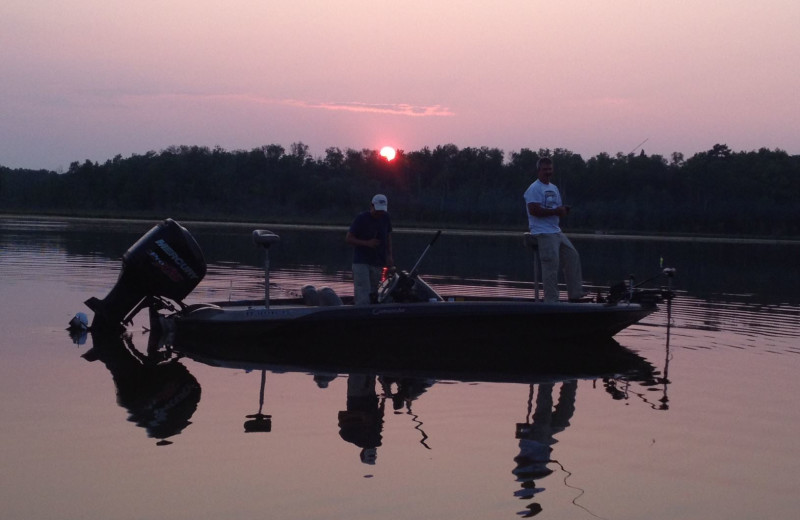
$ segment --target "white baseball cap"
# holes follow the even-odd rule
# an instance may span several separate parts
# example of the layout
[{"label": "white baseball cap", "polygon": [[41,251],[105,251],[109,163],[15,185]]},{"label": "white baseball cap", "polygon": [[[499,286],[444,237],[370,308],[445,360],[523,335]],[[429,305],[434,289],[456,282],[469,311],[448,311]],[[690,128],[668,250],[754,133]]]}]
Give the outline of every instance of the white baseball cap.
[{"label": "white baseball cap", "polygon": [[385,195],[381,194],[376,194],[372,199],[372,205],[376,211],[387,211],[388,205],[387,199]]}]

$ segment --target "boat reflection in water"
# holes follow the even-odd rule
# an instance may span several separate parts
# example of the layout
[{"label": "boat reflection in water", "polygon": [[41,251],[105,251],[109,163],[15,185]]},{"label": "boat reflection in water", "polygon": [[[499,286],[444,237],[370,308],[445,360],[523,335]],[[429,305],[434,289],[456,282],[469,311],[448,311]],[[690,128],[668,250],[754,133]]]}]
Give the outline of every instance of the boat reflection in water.
[{"label": "boat reflection in water", "polygon": [[[338,431],[340,438],[357,448],[361,463],[375,465],[383,442],[383,429],[387,406],[391,413],[404,413],[410,416],[421,436],[420,444],[429,450],[424,424],[412,410],[413,403],[424,396],[429,389],[440,381],[528,383],[529,391],[525,421],[515,424],[514,437],[520,447],[510,470],[519,486],[513,492],[514,497],[527,501],[524,510],[518,513],[523,517],[535,516],[543,509],[535,497],[545,489],[544,483],[560,463],[552,454],[557,435],[569,426],[574,413],[579,379],[600,380],[609,397],[618,401],[633,398],[648,400],[658,385],[665,386],[656,409],[667,409],[666,388],[667,380],[650,362],[614,341],[604,341],[595,345],[553,344],[551,348],[527,354],[524,359],[487,362],[487,356],[444,359],[439,355],[415,358],[417,365],[424,368],[408,368],[412,360],[397,354],[371,357],[368,361],[348,358],[339,349],[340,361],[328,356],[322,360],[306,358],[304,349],[280,348],[266,349],[240,343],[222,344],[194,343],[172,345],[168,348],[201,363],[215,367],[262,372],[261,400],[263,404],[265,372],[285,373],[292,372],[312,375],[318,387],[325,388],[336,377],[346,377],[346,407],[338,412]],[[491,345],[483,345],[484,350],[491,351]],[[472,349],[464,343],[466,352]]]},{"label": "boat reflection in water", "polygon": [[320,373],[389,373],[468,381],[497,381],[524,382],[539,376],[569,378],[595,377],[608,374],[638,374],[640,378],[653,373],[653,366],[637,354],[610,338],[595,340],[537,342],[537,349],[525,349],[526,338],[516,338],[516,348],[491,339],[463,336],[431,345],[430,341],[396,338],[376,338],[371,349],[361,347],[355,348],[343,338],[329,338],[327,345],[320,341],[310,344],[306,340],[273,342],[265,340],[244,341],[239,338],[226,341],[213,337],[207,340],[193,338],[162,345],[165,349],[188,356],[198,361],[216,366],[264,365],[283,369]]},{"label": "boat reflection in water", "polygon": [[288,355],[303,350],[254,348],[244,344],[158,344],[158,337],[150,336],[146,353],[137,352],[130,333],[115,337],[92,333],[92,348],[82,356],[90,361],[99,360],[110,370],[117,389],[117,403],[130,412],[129,420],[146,429],[150,437],[161,439],[160,444],[171,443],[167,439],[179,434],[188,426],[200,400],[200,385],[179,360],[184,357],[211,367],[260,373],[259,411],[245,417],[244,432],[271,432],[273,418],[263,410],[269,374],[301,373],[311,376],[319,389],[326,388],[337,378],[347,377],[344,406],[337,413],[338,434],[341,439],[357,448],[357,455],[366,466],[378,463],[378,451],[383,442],[385,412],[409,414],[420,435],[420,445],[429,450],[424,422],[413,412],[413,404],[440,381],[520,383],[528,385],[527,410],[524,421],[515,424],[514,436],[519,451],[508,464],[517,485],[510,493],[527,503],[518,515],[531,518],[543,509],[536,497],[550,485],[570,485],[566,478],[547,483],[556,466],[569,475],[552,452],[558,435],[569,427],[574,411],[579,380],[601,381],[605,392],[614,400],[640,399],[648,400],[658,386],[663,384],[663,394],[653,408],[667,410],[666,388],[669,382],[650,362],[614,341],[590,345],[554,345],[548,350],[537,350],[536,358],[489,363],[486,357],[444,360],[438,355],[432,359],[417,359],[420,369],[408,368],[410,360],[402,356],[371,357],[367,362],[347,358],[341,353],[336,363],[333,357],[320,360]]},{"label": "boat reflection in water", "polygon": [[171,444],[169,438],[178,435],[191,424],[190,419],[196,410],[201,396],[201,388],[195,377],[176,358],[167,356],[163,350],[149,349],[145,354],[135,348],[131,334],[106,334],[90,332],[92,347],[81,356],[89,362],[100,361],[110,371],[116,388],[117,403],[129,412],[129,421],[145,429],[149,437],[159,439],[158,446]]}]

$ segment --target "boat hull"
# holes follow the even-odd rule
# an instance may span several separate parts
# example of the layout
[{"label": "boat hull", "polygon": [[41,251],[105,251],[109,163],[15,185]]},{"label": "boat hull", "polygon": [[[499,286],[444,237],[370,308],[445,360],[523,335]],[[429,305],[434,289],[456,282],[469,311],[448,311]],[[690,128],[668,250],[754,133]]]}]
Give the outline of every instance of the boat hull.
[{"label": "boat hull", "polygon": [[364,306],[346,305],[330,307],[310,307],[299,305],[245,306],[203,305],[163,319],[179,335],[205,338],[212,336],[228,339],[245,339],[277,341],[347,336],[348,342],[373,344],[379,338],[385,340],[393,334],[422,333],[421,339],[428,338],[444,340],[466,336],[485,339],[503,337],[537,340],[560,340],[580,338],[609,338],[657,310],[655,305],[625,303],[613,305],[590,303],[577,304],[516,301],[460,301],[405,304],[389,304]]},{"label": "boat hull", "polygon": [[618,344],[612,339],[615,334],[657,310],[655,305],[629,304],[612,305],[588,303],[578,304],[517,301],[465,301],[363,306],[311,307],[274,305],[269,308],[241,306],[200,306],[160,320],[169,342],[177,348],[221,359],[235,359],[284,364],[313,362],[331,366],[343,363],[365,367],[386,366],[423,368],[449,367],[458,370],[485,367],[507,370],[517,363],[526,363],[525,371],[533,365],[551,371],[598,371],[597,363],[613,363],[608,354],[619,354]]}]

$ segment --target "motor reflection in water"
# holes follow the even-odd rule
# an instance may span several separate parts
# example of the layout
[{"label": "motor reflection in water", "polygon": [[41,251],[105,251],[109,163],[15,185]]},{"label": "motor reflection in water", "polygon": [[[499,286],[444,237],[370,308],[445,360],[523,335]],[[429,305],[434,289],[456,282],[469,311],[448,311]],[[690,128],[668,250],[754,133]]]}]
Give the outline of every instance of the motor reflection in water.
[{"label": "motor reflection in water", "polygon": [[171,444],[169,438],[178,435],[191,424],[190,419],[196,410],[201,396],[201,387],[193,375],[175,358],[165,357],[163,351],[148,349],[148,353],[142,353],[135,348],[131,334],[104,334],[91,333],[92,347],[81,356],[90,362],[101,361],[111,373],[116,389],[117,403],[128,411],[130,421],[145,429],[149,437],[159,439],[158,446]]}]

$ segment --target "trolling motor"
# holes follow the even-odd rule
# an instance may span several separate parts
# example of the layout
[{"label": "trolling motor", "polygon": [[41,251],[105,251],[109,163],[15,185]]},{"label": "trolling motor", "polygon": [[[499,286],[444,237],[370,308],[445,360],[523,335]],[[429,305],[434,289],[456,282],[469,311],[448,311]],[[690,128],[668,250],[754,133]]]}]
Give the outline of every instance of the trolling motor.
[{"label": "trolling motor", "polygon": [[[175,221],[168,218],[151,229],[126,251],[122,258],[122,267],[117,283],[103,300],[93,297],[84,302],[95,313],[90,329],[118,329],[129,323],[133,316],[147,304],[147,300],[157,297],[169,298],[179,304],[200,282],[206,274],[206,263],[199,245],[187,230]],[[70,328],[85,326],[85,320],[76,316],[70,323]]]},{"label": "trolling motor", "polygon": [[[607,303],[611,304],[615,304],[621,301],[625,301],[631,303],[654,304],[664,301],[670,302],[674,297],[674,293],[672,289],[672,282],[677,269],[668,267],[663,269],[660,273],[639,283],[635,283],[634,275],[630,275],[628,280],[616,284],[610,287]],[[643,288],[644,285],[663,277],[667,279],[667,287],[653,288]]]}]

